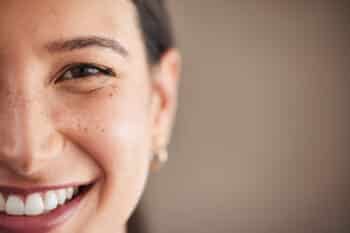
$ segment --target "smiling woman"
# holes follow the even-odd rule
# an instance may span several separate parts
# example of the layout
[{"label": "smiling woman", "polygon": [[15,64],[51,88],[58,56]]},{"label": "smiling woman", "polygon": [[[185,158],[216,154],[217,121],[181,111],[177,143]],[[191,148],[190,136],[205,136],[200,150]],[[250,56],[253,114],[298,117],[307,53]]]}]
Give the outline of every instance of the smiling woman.
[{"label": "smiling woman", "polygon": [[163,1],[157,0],[136,1],[126,0],[99,0],[86,2],[82,0],[39,0],[19,1],[0,1],[0,109],[0,218],[0,232],[13,233],[73,233],[101,233],[127,233],[127,223],[143,192],[150,168],[157,167],[166,159],[166,148],[169,141],[176,108],[177,88],[180,66],[180,57],[173,44],[168,17]]}]

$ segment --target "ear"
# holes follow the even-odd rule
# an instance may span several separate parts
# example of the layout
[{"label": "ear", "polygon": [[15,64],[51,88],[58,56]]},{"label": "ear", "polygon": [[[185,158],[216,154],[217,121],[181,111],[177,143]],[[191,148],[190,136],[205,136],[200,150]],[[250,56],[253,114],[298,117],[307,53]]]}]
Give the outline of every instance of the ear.
[{"label": "ear", "polygon": [[155,68],[153,71],[152,88],[152,97],[151,101],[152,111],[151,109],[152,119],[153,149],[156,153],[159,148],[166,148],[169,142],[177,106],[177,98],[178,86],[181,70],[181,58],[179,52],[175,49],[171,49],[162,56],[159,64]]}]

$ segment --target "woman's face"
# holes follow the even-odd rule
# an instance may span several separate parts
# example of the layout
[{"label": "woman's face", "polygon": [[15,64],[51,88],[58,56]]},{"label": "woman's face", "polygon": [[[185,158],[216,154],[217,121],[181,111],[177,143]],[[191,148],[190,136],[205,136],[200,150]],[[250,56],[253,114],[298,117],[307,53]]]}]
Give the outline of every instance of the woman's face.
[{"label": "woman's face", "polygon": [[[6,203],[0,202],[0,232],[50,232],[58,233],[123,232],[125,224],[141,195],[148,173],[154,141],[167,140],[175,107],[176,71],[176,57],[165,62],[153,72],[147,64],[145,49],[137,19],[137,13],[132,2],[127,0],[98,0],[94,1],[76,0],[34,0],[28,1],[12,0],[0,2],[0,192]],[[62,205],[64,198],[68,199],[75,187],[80,187],[80,191]]]}]

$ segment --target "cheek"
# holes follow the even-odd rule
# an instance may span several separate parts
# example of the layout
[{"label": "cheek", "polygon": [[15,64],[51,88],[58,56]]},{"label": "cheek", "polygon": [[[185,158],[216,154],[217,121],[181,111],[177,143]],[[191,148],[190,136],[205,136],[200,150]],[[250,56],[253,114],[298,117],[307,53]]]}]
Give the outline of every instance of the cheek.
[{"label": "cheek", "polygon": [[[93,160],[100,169],[105,184],[103,188],[102,193],[106,195],[112,192],[121,198],[118,208],[125,208],[119,205],[131,205],[126,198],[135,201],[141,193],[147,176],[150,156],[151,140],[151,121],[149,111],[149,93],[145,86],[138,88],[134,86],[134,88],[116,88],[110,87],[100,90],[95,93],[84,96],[68,96],[60,98],[60,103],[57,107],[58,110],[54,113],[56,119],[55,122],[60,122],[58,126],[61,130],[62,134],[71,141],[71,143],[82,148],[86,156]],[[107,200],[107,197],[103,197],[102,200]]]}]

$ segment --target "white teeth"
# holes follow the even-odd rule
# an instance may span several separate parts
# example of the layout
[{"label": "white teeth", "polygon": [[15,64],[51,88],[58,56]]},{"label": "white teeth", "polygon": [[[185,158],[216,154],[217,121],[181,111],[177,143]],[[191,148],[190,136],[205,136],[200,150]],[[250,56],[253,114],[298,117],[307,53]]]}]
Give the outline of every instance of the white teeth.
[{"label": "white teeth", "polygon": [[9,215],[19,215],[34,216],[43,214],[51,211],[59,207],[59,205],[63,205],[69,200],[76,196],[78,192],[78,187],[71,187],[55,190],[51,190],[46,192],[40,193],[33,193],[29,195],[25,196],[21,196],[13,194],[9,194],[7,195],[0,192],[0,212],[4,212]]},{"label": "white teeth", "polygon": [[27,197],[25,205],[25,215],[32,216],[39,215],[43,213],[44,211],[44,204],[41,195],[38,193],[34,193],[36,194],[32,194]]},{"label": "white teeth", "polygon": [[64,189],[57,190],[57,194],[56,192],[57,196],[58,202],[59,205],[63,205],[65,203],[66,199],[66,191],[65,189]]},{"label": "white teeth", "polygon": [[44,198],[44,202],[45,210],[48,211],[52,210],[56,208],[57,208],[58,202],[56,193],[53,191],[48,191],[47,193],[46,191]]},{"label": "white teeth", "polygon": [[73,196],[74,191],[72,187],[68,188],[66,190],[66,196],[68,200],[71,200]]},{"label": "white teeth", "polygon": [[5,208],[6,213],[10,215],[22,215],[24,214],[24,210],[25,208],[24,203],[21,198],[15,195],[10,195],[7,200]]},{"label": "white teeth", "polygon": [[6,204],[4,196],[0,193],[0,211],[4,211],[5,209]]}]

